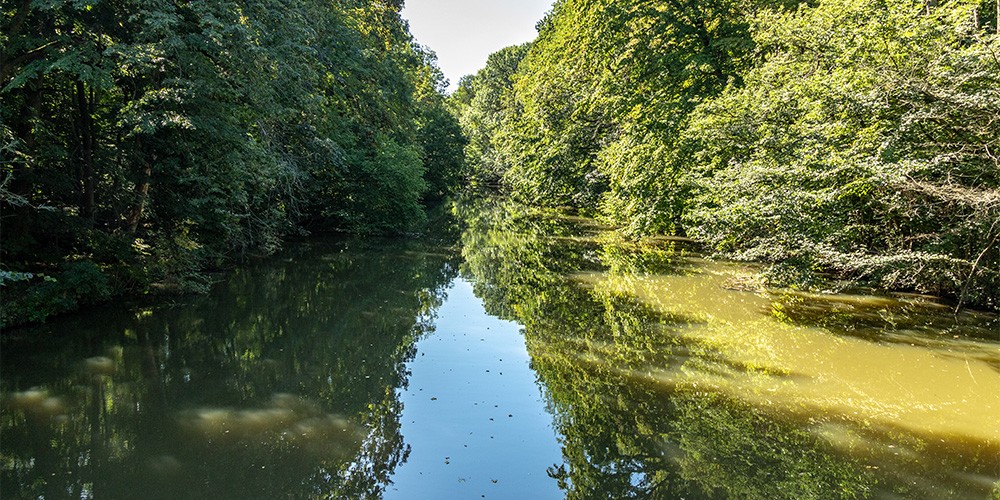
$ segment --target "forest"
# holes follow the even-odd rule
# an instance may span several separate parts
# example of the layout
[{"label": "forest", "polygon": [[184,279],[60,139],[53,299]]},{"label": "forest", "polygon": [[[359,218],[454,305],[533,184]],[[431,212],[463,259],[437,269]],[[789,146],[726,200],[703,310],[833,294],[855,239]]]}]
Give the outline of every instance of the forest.
[{"label": "forest", "polygon": [[623,229],[628,236],[681,235],[700,241],[714,256],[764,264],[760,282],[746,285],[825,290],[866,289],[914,292],[946,297],[957,310],[967,306],[993,310],[1000,304],[1000,3],[990,1],[844,0],[792,1],[774,0],[559,0],[539,24],[536,41],[495,52],[481,71],[463,79],[452,99],[468,141],[466,175],[474,183],[499,187],[521,202],[552,207],[568,207]]},{"label": "forest", "polygon": [[434,52],[416,42],[400,14],[403,0],[266,0],[149,2],[142,0],[0,0],[0,326],[33,322],[120,295],[207,290],[210,272],[277,251],[286,239],[324,231],[403,234],[418,232],[430,209],[458,188],[487,188],[529,205],[563,208],[598,219],[632,238],[671,234],[696,240],[714,257],[760,263],[764,270],[750,288],[769,286],[829,291],[863,288],[944,296],[955,308],[1000,309],[1000,3],[993,0],[616,0],[557,0],[537,26],[536,40],[498,51],[449,96]]},{"label": "forest", "polygon": [[274,253],[286,237],[320,231],[407,233],[426,219],[425,210],[453,186],[463,160],[464,139],[457,121],[445,106],[445,80],[432,51],[417,44],[400,16],[401,0],[280,0],[151,2],[142,0],[1,0],[0,5],[0,124],[2,231],[0,286],[4,294],[1,325],[35,321],[115,296],[159,290],[204,291],[211,281],[206,273],[252,257]]}]

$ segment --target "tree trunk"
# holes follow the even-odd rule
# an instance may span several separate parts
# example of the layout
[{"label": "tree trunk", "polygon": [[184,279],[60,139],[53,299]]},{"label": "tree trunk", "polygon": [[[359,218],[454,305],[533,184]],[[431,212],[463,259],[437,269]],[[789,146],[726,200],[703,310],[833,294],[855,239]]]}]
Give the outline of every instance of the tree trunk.
[{"label": "tree trunk", "polygon": [[[32,82],[27,85],[29,91],[17,120],[13,125],[12,130],[16,140],[20,141],[23,150],[30,159],[36,155],[37,137],[34,132],[35,126],[42,103],[43,90],[38,82]],[[26,179],[27,166],[26,162],[16,161],[11,162],[12,172],[12,178],[8,190],[15,195],[30,200],[32,193],[31,183]]]},{"label": "tree trunk", "polygon": [[[10,177],[6,178],[0,173],[0,182],[9,181],[5,189],[11,195],[10,204],[0,209],[0,224],[3,232],[0,241],[7,235],[28,235],[38,228],[35,219],[36,210],[33,206],[35,202],[35,191],[28,175],[31,170],[31,158],[35,158],[37,141],[34,129],[42,101],[42,89],[37,82],[30,82],[27,86],[28,92],[16,118],[9,125],[15,141],[20,143],[19,148],[25,155],[19,157],[13,156],[2,158],[10,164]],[[0,253],[0,261],[11,256],[9,249],[3,249]]]},{"label": "tree trunk", "polygon": [[95,142],[94,135],[93,105],[94,95],[92,91],[88,93],[83,82],[75,82],[78,114],[79,141],[80,181],[81,192],[79,208],[80,215],[93,225],[95,217],[95,184],[94,151]]},{"label": "tree trunk", "polygon": [[130,234],[134,234],[137,230],[141,217],[143,211],[148,198],[152,173],[152,166],[147,162],[143,170],[143,177],[141,181],[137,182],[135,189],[136,195],[138,199],[135,204],[132,210],[127,217],[127,226]]}]

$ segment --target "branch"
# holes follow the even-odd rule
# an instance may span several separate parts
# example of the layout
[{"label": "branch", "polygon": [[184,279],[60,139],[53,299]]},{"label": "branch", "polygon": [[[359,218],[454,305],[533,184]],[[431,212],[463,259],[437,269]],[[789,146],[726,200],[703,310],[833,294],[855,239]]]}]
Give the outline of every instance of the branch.
[{"label": "branch", "polygon": [[0,84],[4,83],[13,72],[12,67],[18,67],[30,62],[40,59],[45,55],[45,49],[59,42],[54,40],[45,44],[15,58],[9,62],[4,61],[0,57]]},{"label": "branch", "polygon": [[[972,265],[969,275],[964,284],[954,311],[956,315],[959,313],[966,298],[970,286],[974,277],[978,270],[978,266],[983,258],[1000,239],[1000,232],[996,233],[991,241],[982,251]],[[988,237],[1000,223],[1000,218],[995,220],[987,234]]]},{"label": "branch", "polygon": [[979,208],[983,210],[991,208],[995,205],[1000,205],[1000,190],[990,189],[978,189],[952,184],[945,184],[941,185],[920,181],[907,176],[907,182],[902,185],[915,192],[924,194],[946,202],[960,203]]}]

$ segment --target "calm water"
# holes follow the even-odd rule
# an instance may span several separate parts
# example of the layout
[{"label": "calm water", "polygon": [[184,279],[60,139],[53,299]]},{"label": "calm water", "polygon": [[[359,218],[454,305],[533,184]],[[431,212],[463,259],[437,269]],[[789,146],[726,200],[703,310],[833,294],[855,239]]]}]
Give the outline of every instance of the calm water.
[{"label": "calm water", "polygon": [[591,222],[492,201],[458,205],[441,234],[416,240],[352,239],[295,244],[276,258],[228,274],[208,296],[176,298],[151,305],[115,305],[4,334],[0,372],[3,407],[0,417],[0,498],[31,498],[1000,498],[1000,321],[993,315],[951,312],[925,299],[748,291],[753,271],[737,265],[706,261],[677,241],[630,242]]}]

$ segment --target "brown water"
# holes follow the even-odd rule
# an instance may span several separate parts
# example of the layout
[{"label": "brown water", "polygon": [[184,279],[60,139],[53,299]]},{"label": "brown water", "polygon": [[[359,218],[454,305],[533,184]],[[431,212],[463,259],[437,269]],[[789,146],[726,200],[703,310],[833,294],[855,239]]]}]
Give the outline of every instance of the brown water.
[{"label": "brown water", "polygon": [[354,239],[297,244],[280,256],[228,275],[208,296],[96,309],[36,327],[4,333],[0,366],[3,412],[0,421],[0,496],[7,498],[562,498],[995,498],[1000,492],[1000,323],[994,315],[969,312],[954,317],[948,308],[923,298],[744,290],[754,271],[743,266],[705,260],[682,241],[630,242],[589,220],[530,210],[503,201],[460,203],[437,235],[408,241]]}]

